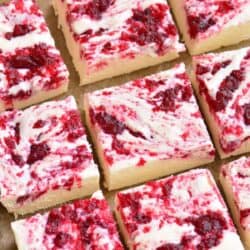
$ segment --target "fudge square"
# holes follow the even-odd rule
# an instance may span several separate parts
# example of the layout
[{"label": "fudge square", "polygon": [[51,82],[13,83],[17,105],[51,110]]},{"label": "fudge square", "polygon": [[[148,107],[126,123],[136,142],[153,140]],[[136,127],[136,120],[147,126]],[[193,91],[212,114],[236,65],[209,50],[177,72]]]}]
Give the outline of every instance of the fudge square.
[{"label": "fudge square", "polygon": [[22,108],[49,99],[66,91],[68,87],[68,71],[54,43],[44,19],[44,18],[35,1],[29,0],[12,0],[7,4],[0,4],[0,111],[12,108]]},{"label": "fudge square", "polygon": [[84,98],[84,102],[87,124],[90,130],[92,137],[97,149],[98,154],[104,173],[106,185],[110,190],[131,185],[163,176],[213,161],[215,152],[201,115],[192,90],[191,84],[186,73],[184,64],[179,64],[172,69],[119,86],[109,88],[86,94]]},{"label": "fudge square", "polygon": [[196,0],[169,0],[181,32],[183,34],[185,42],[191,54],[193,55],[217,49],[223,46],[233,45],[250,38],[249,28],[250,29],[250,0],[229,0],[225,1],[219,0],[202,0],[204,1]]},{"label": "fudge square", "polygon": [[26,214],[70,200],[82,197],[91,194],[99,188],[99,173],[96,164],[94,163],[90,146],[86,138],[86,134],[81,122],[80,115],[77,109],[76,103],[73,97],[69,97],[64,100],[49,102],[36,106],[31,107],[23,111],[14,110],[5,112],[0,115],[0,189],[1,193],[0,200],[7,210],[16,214]]},{"label": "fudge square", "polygon": [[206,250],[210,249],[223,250],[242,250],[244,249],[235,229],[226,207],[213,178],[209,170],[202,169],[193,170],[177,176],[172,176],[155,182],[151,182],[144,185],[120,192],[116,195],[115,204],[115,211],[123,235],[130,250],[166,250],[171,249],[194,250]]},{"label": "fudge square", "polygon": [[250,68],[250,48],[243,48],[243,49],[215,54],[208,54],[194,57],[193,62],[193,83],[209,125],[214,141],[221,158],[225,158],[229,156],[245,153],[250,151],[250,87],[250,76],[249,72]]},{"label": "fudge square", "polygon": [[76,201],[72,203],[64,205],[59,208],[55,208],[43,215],[37,214],[29,218],[13,222],[11,225],[13,231],[15,235],[16,242],[19,250],[32,250],[37,249],[41,250],[50,249],[57,250],[61,249],[74,250],[123,250],[114,219],[108,205],[100,190],[89,199]]},{"label": "fudge square", "polygon": [[243,157],[239,159],[227,164],[222,166],[220,173],[220,181],[223,187],[235,221],[243,241],[248,249],[250,249],[250,158]]},{"label": "fudge square", "polygon": [[59,26],[61,27],[65,37],[68,48],[73,58],[74,65],[80,76],[81,84],[85,84],[127,73],[152,65],[171,60],[178,57],[178,53],[185,50],[184,45],[179,42],[179,36],[171,15],[169,7],[166,0],[64,0],[53,0],[54,9],[58,17]]}]

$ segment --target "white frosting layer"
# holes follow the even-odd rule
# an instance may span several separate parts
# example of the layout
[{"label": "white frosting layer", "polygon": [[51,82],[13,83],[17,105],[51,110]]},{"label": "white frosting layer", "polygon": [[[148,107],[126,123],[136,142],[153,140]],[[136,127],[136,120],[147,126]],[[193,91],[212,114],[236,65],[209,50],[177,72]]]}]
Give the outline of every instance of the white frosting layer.
[{"label": "white frosting layer", "polygon": [[[143,158],[146,162],[153,160],[162,160],[186,157],[213,158],[213,155],[208,155],[214,150],[204,123],[200,115],[199,109],[195,99],[192,93],[190,81],[179,78],[175,75],[185,74],[185,65],[181,64],[170,70],[159,73],[146,78],[125,84],[121,86],[101,90],[87,95],[90,108],[97,114],[98,108],[103,107],[106,113],[113,116],[131,130],[136,132],[140,132],[145,138],[134,136],[126,129],[121,133],[117,135],[117,139],[121,142],[124,148],[130,150],[129,154],[119,154],[112,148],[113,136],[102,131],[98,125],[94,128],[97,134],[98,141],[102,146],[107,157],[113,159],[112,170],[135,165]],[[156,96],[164,93],[170,89],[179,85],[190,90],[190,99],[187,101],[181,100],[181,92],[175,99],[176,110],[172,111],[156,110],[162,99],[157,100]],[[146,82],[153,80],[152,87],[147,88]],[[162,81],[162,84],[157,85],[157,81]],[[155,103],[151,102],[155,99]]]},{"label": "white frosting layer", "polygon": [[[131,249],[141,250],[145,249],[149,250],[153,250],[159,247],[163,247],[167,244],[177,245],[176,249],[183,247],[183,249],[199,249],[202,244],[202,237],[195,228],[195,224],[186,222],[191,221],[203,216],[210,216],[213,212],[219,214],[226,222],[226,228],[221,233],[222,237],[217,239],[218,241],[214,247],[205,249],[236,250],[242,250],[244,249],[230,218],[226,207],[213,178],[208,170],[198,170],[193,170],[183,174],[153,182],[137,187],[123,191],[117,194],[117,201],[116,208],[120,214],[124,224],[128,231],[129,239],[132,243]],[[146,222],[137,222],[137,218],[144,216],[151,218]],[[182,240],[189,236],[188,247]],[[167,194],[163,194],[163,190],[167,190]],[[133,204],[129,205],[122,206],[123,204]]]},{"label": "white frosting layer", "polygon": [[[0,100],[7,108],[11,108],[14,101],[26,100],[33,95],[37,94],[41,91],[47,91],[56,89],[62,87],[62,84],[67,84],[69,75],[66,66],[63,62],[59,52],[56,48],[54,41],[48,29],[41,11],[38,8],[37,4],[31,0],[24,0],[16,1],[12,0],[6,5],[1,5],[0,8],[0,69]],[[28,50],[42,45],[43,49],[41,53],[46,56],[45,61],[39,65],[39,62],[43,60],[38,58],[36,62],[34,62],[34,57],[26,52]],[[38,63],[37,67],[32,67],[30,68],[26,65]],[[11,62],[15,60],[18,67],[13,66]],[[49,63],[53,58],[53,70]],[[27,24],[28,30],[24,27]],[[45,55],[45,48],[48,55]],[[25,54],[26,58],[22,59]],[[26,57],[30,55],[30,59]],[[16,77],[16,81],[13,81]]]},{"label": "white frosting layer", "polygon": [[[221,176],[222,178],[226,178],[231,186],[233,191],[233,197],[231,197],[236,204],[236,208],[237,208],[239,213],[242,211],[246,210],[250,210],[250,158],[242,157],[241,158],[223,166],[221,170]],[[249,211],[249,215],[242,218],[239,224],[241,223],[243,227],[244,228],[250,230],[250,213]]]},{"label": "white frosting layer", "polygon": [[[14,111],[2,113],[0,117],[2,127],[0,131],[0,180],[1,200],[16,199],[21,196],[28,195],[30,199],[35,199],[36,195],[44,191],[46,196],[48,190],[61,188],[70,189],[74,187],[80,187],[84,184],[84,180],[93,177],[98,177],[99,175],[97,167],[93,160],[91,149],[84,130],[81,124],[77,123],[76,119],[80,119],[76,103],[73,97],[69,97],[64,100],[58,101],[48,102],[38,106],[34,106],[23,111]],[[50,150],[48,154],[40,160],[39,159],[31,164],[26,163],[31,151],[32,145],[35,145],[45,143]],[[21,156],[24,162],[23,166],[18,165],[13,159],[13,154]],[[15,142],[15,128],[19,123],[20,137],[20,143]],[[74,119],[74,127],[69,131],[66,127],[71,125],[67,119]],[[15,149],[10,149],[5,139],[12,140]],[[71,133],[80,134],[73,140],[68,139]],[[38,121],[44,123],[41,127],[35,127]],[[73,183],[68,187],[66,183],[72,178]],[[40,151],[35,153],[39,155]],[[69,114],[73,111],[73,115]]]},{"label": "white frosting layer", "polygon": [[[158,32],[166,33],[166,29],[170,25],[174,26],[174,23],[165,0],[146,0],[142,1],[138,0],[115,0],[113,4],[105,11],[100,14],[102,18],[98,19],[95,19],[86,14],[79,14],[73,11],[75,9],[80,6],[81,8],[90,2],[82,1],[75,2],[70,0],[64,3],[67,17],[72,17],[67,19],[75,39],[81,51],[79,52],[82,56],[86,65],[87,73],[101,69],[107,65],[109,61],[120,58],[133,59],[135,56],[140,55],[159,56],[157,45],[153,42],[146,43],[145,45],[140,45],[133,41],[126,40],[121,40],[121,34],[130,33],[127,20],[131,18],[135,9],[144,10],[149,7],[155,6],[161,4],[167,7],[164,18],[158,28]],[[170,34],[164,39],[162,55],[175,51],[179,52],[185,50],[184,46],[179,41],[179,34],[174,35]],[[83,33],[90,30],[94,33],[97,32],[97,34],[92,35],[87,39],[81,39],[84,37]],[[104,51],[105,46],[110,43],[113,48],[109,51]],[[104,29],[104,31],[100,33],[100,29]]]},{"label": "white frosting layer", "polygon": [[[203,15],[204,21],[204,26],[208,19],[213,20],[214,24],[204,31],[197,34],[197,39],[206,39],[215,34],[220,32],[224,29],[246,23],[250,21],[250,4],[249,0],[228,0],[230,1],[212,0],[214,1],[206,0],[201,1],[199,0],[183,0],[186,11],[189,16],[194,16],[198,18]],[[221,7],[219,6],[221,2]]]},{"label": "white frosting layer", "polygon": [[[62,211],[66,209],[71,210],[77,214],[79,225],[74,221],[66,220],[62,220],[59,225],[59,233],[65,233],[71,237],[71,240],[64,243],[62,249],[72,250],[74,249],[83,250],[92,249],[96,247],[101,250],[123,250],[116,227],[107,203],[101,191],[93,194],[92,198],[87,200],[83,200],[68,204],[56,209],[53,209],[51,212],[59,214],[63,217],[66,215]],[[48,222],[50,211],[42,215],[38,214],[31,217],[21,220],[13,222],[11,225],[14,232],[19,249],[32,250],[37,249],[41,250],[54,249],[60,249],[55,243],[57,235],[52,233],[48,234],[46,232],[46,226]],[[91,236],[89,242],[81,244],[81,240],[85,235],[80,231],[85,229],[86,227]],[[90,215],[88,209],[86,212],[85,210],[91,202],[92,208],[92,212]],[[98,198],[100,205],[95,205],[96,203],[94,199]],[[104,226],[110,227],[113,231],[110,231]],[[105,222],[105,226],[101,224]],[[99,218],[98,222],[96,218]]]},{"label": "white frosting layer", "polygon": [[[197,75],[197,79],[203,81],[208,91],[209,96],[214,100],[216,100],[216,96],[223,81],[234,71],[240,70],[244,78],[242,81],[238,82],[239,86],[233,92],[232,97],[227,104],[224,110],[213,112],[211,109],[211,112],[214,117],[220,132],[220,142],[225,147],[231,143],[235,143],[236,145],[240,146],[243,141],[250,136],[250,126],[245,124],[242,110],[241,114],[238,110],[246,104],[249,104],[250,96],[250,90],[249,86],[250,78],[250,59],[244,59],[250,51],[249,47],[237,50],[224,52],[216,54],[213,53],[201,56],[196,56],[194,59],[195,63],[200,65],[208,69],[208,72],[201,75]],[[225,67],[221,67],[214,75],[212,72],[215,66],[226,62],[230,63]]]}]

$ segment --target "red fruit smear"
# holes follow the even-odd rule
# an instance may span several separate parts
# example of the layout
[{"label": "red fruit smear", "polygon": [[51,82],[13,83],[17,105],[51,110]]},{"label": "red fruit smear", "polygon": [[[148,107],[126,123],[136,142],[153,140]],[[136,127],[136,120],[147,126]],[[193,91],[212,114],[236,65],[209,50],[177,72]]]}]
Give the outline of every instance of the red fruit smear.
[{"label": "red fruit smear", "polygon": [[216,23],[214,19],[210,17],[208,17],[204,14],[200,14],[199,16],[189,15],[188,15],[187,19],[189,27],[189,31],[191,38],[195,39],[199,33],[203,33],[208,30],[211,26],[215,25]]},{"label": "red fruit smear", "polygon": [[216,95],[216,100],[212,99],[208,92],[208,90],[204,82],[200,79],[198,79],[198,80],[200,84],[200,94],[204,93],[206,97],[208,103],[210,107],[214,112],[218,112],[224,110],[226,107],[229,101],[232,99],[234,91],[238,89],[241,83],[244,79],[245,78],[245,74],[243,70],[241,68],[240,70],[236,70],[232,71],[230,75],[225,78],[220,85],[219,89]]},{"label": "red fruit smear", "polygon": [[16,164],[17,165],[21,167],[25,165],[25,161],[23,160],[22,156],[21,156],[17,154],[12,153],[11,155],[12,159]]},{"label": "red fruit smear", "polygon": [[20,123],[16,123],[16,125],[14,129],[15,133],[16,143],[19,144],[20,142]]},{"label": "red fruit smear", "polygon": [[14,27],[14,28],[13,32],[9,32],[5,34],[5,38],[9,40],[13,38],[26,35],[28,33],[29,33],[35,29],[32,25],[24,24],[16,24]]},{"label": "red fruit smear", "polygon": [[226,60],[226,61],[218,63],[216,63],[213,67],[213,69],[211,73],[213,74],[211,75],[215,75],[220,69],[227,67],[230,63],[231,64],[232,61],[230,60]]},{"label": "red fruit smear", "polygon": [[221,240],[223,237],[223,231],[227,229],[228,227],[227,222],[223,216],[219,213],[218,212],[208,211],[207,214],[196,218],[194,217],[187,218],[185,222],[190,223],[195,227],[195,232],[201,236],[201,240],[197,247],[198,250],[209,249],[210,249],[219,245]]},{"label": "red fruit smear", "polygon": [[25,195],[18,197],[16,201],[16,203],[21,204],[22,204],[30,198],[30,195]]},{"label": "red fruit smear", "polygon": [[196,67],[196,74],[198,75],[202,75],[208,73],[210,71],[209,67],[198,64]]},{"label": "red fruit smear", "polygon": [[176,105],[176,101],[186,101],[188,102],[192,96],[192,91],[191,86],[187,85],[187,86],[176,85],[174,88],[170,88],[164,91],[162,91],[156,94],[153,98],[157,100],[151,101],[154,106],[155,106],[153,110],[154,111],[174,112],[175,111],[177,107]]},{"label": "red fruit smear", "polygon": [[55,234],[57,233],[59,228],[60,228],[60,226],[63,222],[63,217],[60,213],[55,210],[57,209],[53,209],[49,214],[46,226],[45,231],[47,234]]},{"label": "red fruit smear", "polygon": [[167,179],[169,180],[165,181],[162,187],[162,192],[164,196],[164,198],[168,198],[170,197],[173,186],[174,178],[170,179]]},{"label": "red fruit smear", "polygon": [[72,238],[69,234],[61,232],[59,232],[56,236],[54,240],[55,247],[56,246],[60,248],[64,247],[64,245],[66,245]]},{"label": "red fruit smear", "polygon": [[[113,222],[113,218],[108,214],[106,214],[108,207],[106,201],[92,198],[93,199],[81,201],[82,200],[76,201],[71,205],[63,205],[60,211],[56,209],[52,210],[49,214],[46,227],[46,233],[51,235],[55,235],[54,242],[55,246],[60,248],[69,242],[73,240],[71,236],[66,233],[61,231],[64,223],[71,223],[79,231],[78,236],[75,242],[77,242],[79,247],[78,249],[85,249],[87,244],[91,244],[93,239],[95,230],[97,226],[107,229],[111,235],[116,234],[116,228]],[[102,217],[101,213],[105,213]],[[119,246],[117,249],[121,249]]]},{"label": "red fruit smear", "polygon": [[234,70],[221,84],[219,89],[216,95],[216,101],[214,107],[217,112],[226,108],[228,102],[232,99],[234,90],[237,90],[240,84],[244,79],[244,73],[240,70]]},{"label": "red fruit smear", "polygon": [[217,6],[218,4],[218,7],[217,12],[221,14],[226,14],[231,11],[234,10],[234,5],[229,1],[218,1]]},{"label": "red fruit smear", "polygon": [[102,14],[112,5],[115,3],[115,0],[91,0],[93,1],[89,1],[87,4],[81,5],[77,5],[72,11],[72,13],[80,15],[87,15],[91,18],[95,20],[99,20],[102,18]]},{"label": "red fruit smear", "polygon": [[152,218],[148,215],[143,214],[139,213],[138,212],[135,216],[135,221],[136,219],[137,223],[142,224],[146,224],[151,222]]},{"label": "red fruit smear", "polygon": [[250,209],[244,209],[246,210],[241,210],[240,213],[240,221],[242,225],[244,221],[249,215],[250,217]]},{"label": "red fruit smear", "polygon": [[250,103],[248,104],[247,104],[243,106],[244,110],[244,116],[243,114],[244,118],[244,121],[246,125],[250,125]]},{"label": "red fruit smear", "polygon": [[42,44],[38,44],[33,47],[29,48],[28,49],[15,54],[11,56],[9,61],[10,67],[14,68],[15,69],[33,69],[47,65],[51,65],[55,62],[55,58],[50,55],[48,51],[48,48],[46,44],[40,43]]},{"label": "red fruit smear", "polygon": [[37,161],[42,160],[50,153],[50,149],[48,145],[44,142],[37,144],[32,144],[30,149],[30,153],[27,160],[27,163],[31,165],[32,164],[33,164]]},{"label": "red fruit smear", "polygon": [[38,129],[44,127],[44,126],[46,123],[46,121],[44,120],[40,120],[40,119],[36,121],[33,126],[34,129]]},{"label": "red fruit smear", "polygon": [[166,4],[155,4],[143,10],[139,9],[133,9],[133,16],[127,20],[128,28],[129,32],[123,32],[120,39],[126,41],[131,41],[136,43],[141,46],[144,46],[150,43],[155,43],[157,46],[157,53],[163,54],[166,49],[164,42],[168,37],[177,35],[177,30],[174,24],[170,24],[166,27],[159,31],[159,27],[162,27],[162,22],[166,16],[166,12],[170,10]]},{"label": "red fruit smear", "polygon": [[124,147],[124,144],[116,138],[113,138],[112,145],[112,149],[113,149],[119,154],[125,155],[129,155],[130,151]]},{"label": "red fruit smear", "polygon": [[127,130],[130,134],[134,136],[142,139],[146,139],[142,133],[131,129],[125,124],[124,123],[117,120],[116,117],[109,114],[105,112],[101,112],[95,113],[91,108],[89,112],[91,121],[93,124],[97,123],[106,134],[112,135],[113,138],[112,147],[119,154],[124,154],[128,156],[129,152],[126,148],[125,150],[123,143],[115,137],[119,134],[122,134],[124,130]]}]

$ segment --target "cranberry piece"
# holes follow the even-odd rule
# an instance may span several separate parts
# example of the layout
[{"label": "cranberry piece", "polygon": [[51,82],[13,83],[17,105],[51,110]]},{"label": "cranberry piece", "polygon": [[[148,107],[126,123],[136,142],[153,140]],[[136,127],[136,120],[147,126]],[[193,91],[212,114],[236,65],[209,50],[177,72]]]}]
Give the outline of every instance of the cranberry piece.
[{"label": "cranberry piece", "polygon": [[16,55],[14,56],[13,56],[10,62],[11,67],[18,69],[32,69],[38,66],[37,64],[30,55]]},{"label": "cranberry piece", "polygon": [[92,0],[87,4],[79,6],[79,5],[75,7],[72,11],[73,13],[82,14],[80,15],[84,14],[88,15],[91,18],[97,20],[101,19],[102,15],[102,13],[106,11],[113,3],[114,5],[115,0]]},{"label": "cranberry piece", "polygon": [[217,12],[222,14],[226,14],[231,11],[234,10],[234,4],[233,6],[232,2],[228,1],[220,1],[216,4],[218,4],[218,7]]},{"label": "cranberry piece", "polygon": [[240,213],[240,221],[242,224],[244,220],[249,216],[250,216],[250,209],[244,209],[246,210],[241,210]]},{"label": "cranberry piece", "polygon": [[8,138],[4,138],[4,141],[7,147],[11,150],[13,150],[15,147],[15,141],[13,137],[6,137]]},{"label": "cranberry piece", "polygon": [[43,126],[47,123],[46,122],[45,120],[39,120],[41,119],[38,120],[34,123],[33,128],[37,129],[40,128],[45,127]]},{"label": "cranberry piece", "polygon": [[96,114],[94,118],[94,119],[106,134],[117,135],[117,134],[121,134],[125,129],[125,125],[117,120],[114,116],[110,115],[105,112],[101,112],[97,114]]},{"label": "cranberry piece", "polygon": [[140,205],[138,201],[141,198],[141,194],[138,192],[134,192],[136,193],[118,194],[119,201],[122,208],[129,207],[135,212],[140,208]]},{"label": "cranberry piece", "polygon": [[69,234],[61,232],[57,234],[54,240],[55,247],[56,246],[58,247],[61,248],[70,241],[72,237]]},{"label": "cranberry piece", "polygon": [[136,221],[140,224],[146,224],[150,222],[151,222],[151,217],[147,215],[139,213],[137,213],[135,217]]},{"label": "cranberry piece", "polygon": [[15,133],[15,136],[17,144],[21,143],[20,142],[20,123],[16,123],[16,125],[14,129]]},{"label": "cranberry piece", "polygon": [[183,245],[181,244],[174,244],[169,243],[165,244],[162,246],[156,248],[156,250],[183,250],[185,249]]},{"label": "cranberry piece", "polygon": [[250,125],[250,104],[245,104],[243,108],[244,108],[244,116],[243,114],[244,118],[244,121],[246,125]]},{"label": "cranberry piece", "polygon": [[21,156],[17,154],[13,154],[15,153],[11,154],[12,159],[17,165],[21,167],[25,165],[25,163],[22,157],[23,156]]},{"label": "cranberry piece", "polygon": [[159,4],[155,4],[155,5],[145,9],[144,10],[136,9],[133,10],[133,15],[127,22],[129,26],[128,33],[123,32],[121,35],[121,40],[130,41],[134,42],[142,46],[151,43],[155,43],[157,46],[157,52],[161,55],[164,51],[164,42],[167,37],[176,35],[177,31],[175,26],[171,24],[165,27],[164,31],[159,31],[159,27],[161,24],[165,16],[168,9],[167,5]]},{"label": "cranberry piece", "polygon": [[209,67],[198,64],[196,67],[196,74],[198,75],[202,75],[208,73],[210,71],[209,68]]},{"label": "cranberry piece", "polygon": [[242,71],[240,70],[234,70],[221,84],[221,85],[216,95],[216,100],[213,106],[214,110],[216,111],[220,111],[225,109],[228,103],[232,98],[233,96],[233,92],[238,89],[239,86],[242,80],[243,82],[244,78],[244,75]]},{"label": "cranberry piece", "polygon": [[189,218],[188,217],[187,222],[193,224],[195,228],[195,232],[197,233],[201,236],[201,240],[198,246],[197,247],[198,250],[208,249],[212,248],[218,245],[223,236],[223,230],[225,230],[228,228],[227,223],[225,219],[220,213],[216,212],[208,211],[208,213],[197,218]]},{"label": "cranberry piece", "polygon": [[173,186],[174,179],[167,179],[169,180],[165,181],[164,185],[162,187],[162,192],[164,196],[164,197],[168,198],[171,194],[171,193]]},{"label": "cranberry piece", "polygon": [[112,145],[112,149],[113,149],[119,154],[125,155],[129,155],[130,151],[124,147],[123,143],[119,140],[117,138],[113,138]]},{"label": "cranberry piece", "polygon": [[72,207],[68,205],[64,205],[63,207],[62,205],[62,214],[64,215],[65,219],[67,219],[71,221],[76,222],[78,219],[77,212],[71,208]]},{"label": "cranberry piece", "polygon": [[188,18],[189,31],[191,38],[195,39],[199,33],[203,33],[207,30],[212,26],[215,25],[215,20],[211,18],[206,17],[205,14],[201,14],[198,16],[189,15]]},{"label": "cranberry piece", "polygon": [[154,97],[154,98],[161,99],[161,104],[155,109],[153,110],[156,111],[159,109],[159,110],[167,112],[170,111],[175,111],[175,99],[177,94],[175,89],[173,88],[171,88],[164,91],[157,93]]},{"label": "cranberry piece", "polygon": [[81,119],[80,117],[80,113],[77,111],[74,110],[67,112],[67,116],[66,119],[67,119],[64,124],[64,129],[68,131],[73,131],[82,127]]},{"label": "cranberry piece", "polygon": [[37,144],[32,144],[30,149],[30,153],[28,157],[27,162],[28,164],[32,164],[36,162],[37,161],[42,160],[50,153],[50,149],[48,145],[44,142]]},{"label": "cranberry piece", "polygon": [[16,203],[21,204],[22,204],[27,201],[30,197],[30,195],[24,195],[19,197],[18,197],[16,201]]},{"label": "cranberry piece", "polygon": [[63,221],[62,215],[60,215],[55,209],[53,210],[49,213],[49,214],[46,226],[45,231],[47,234],[55,234],[57,233],[60,226],[60,225]]},{"label": "cranberry piece", "polygon": [[217,63],[215,64],[211,73],[214,75],[215,74],[222,68],[224,68],[228,66],[232,61],[230,60],[226,60],[226,61],[219,63]]},{"label": "cranberry piece", "polygon": [[9,84],[9,88],[10,87],[14,86],[18,84],[20,80],[20,76],[17,70],[12,68],[8,68],[6,71],[6,77],[8,81]]},{"label": "cranberry piece", "polygon": [[48,48],[46,44],[41,43],[41,44],[36,45],[28,51],[30,53],[24,52],[27,54],[22,53],[18,53],[14,55],[10,58],[10,65],[12,68],[19,69],[34,69],[38,67],[41,67],[45,65],[49,65],[53,64],[55,59],[51,56],[50,56],[48,52]]},{"label": "cranberry piece", "polygon": [[14,27],[14,29],[12,33],[10,32],[5,34],[6,39],[10,40],[11,38],[25,35],[30,32],[34,30],[34,27],[32,25],[24,24],[16,24]]}]

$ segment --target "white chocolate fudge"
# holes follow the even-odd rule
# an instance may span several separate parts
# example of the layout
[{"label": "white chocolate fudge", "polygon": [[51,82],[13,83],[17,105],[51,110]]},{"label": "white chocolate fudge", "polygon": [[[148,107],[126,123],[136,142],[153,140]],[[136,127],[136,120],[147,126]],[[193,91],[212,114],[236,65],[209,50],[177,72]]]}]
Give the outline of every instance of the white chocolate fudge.
[{"label": "white chocolate fudge", "polygon": [[49,102],[36,106],[31,107],[23,111],[14,110],[5,112],[0,114],[0,201],[6,207],[8,211],[17,214],[26,214],[61,203],[65,201],[76,199],[91,194],[99,188],[99,174],[97,166],[94,162],[90,146],[87,140],[85,131],[82,125],[80,115],[73,97],[69,97],[64,100]]},{"label": "white chocolate fudge", "polygon": [[164,176],[213,161],[215,152],[201,115],[192,90],[191,84],[186,73],[184,64],[179,64],[170,70],[161,72],[157,74],[133,81],[123,85],[96,91],[85,95],[84,100],[84,106],[86,113],[86,120],[96,147],[100,162],[104,173],[106,185],[109,190],[127,186]]},{"label": "white chocolate fudge", "polygon": [[250,249],[250,158],[243,157],[230,163],[222,166],[220,173],[220,181],[224,189],[225,194],[233,215],[236,224],[247,249]]},{"label": "white chocolate fudge", "polygon": [[22,108],[48,99],[63,93],[68,89],[68,78],[69,74],[59,52],[56,48],[47,26],[45,22],[44,18],[35,1],[29,0],[12,0],[7,4],[0,5],[0,111],[12,108]]},{"label": "white chocolate fudge", "polygon": [[81,84],[85,84],[127,73],[146,67],[177,58],[180,52],[185,50],[184,45],[179,42],[179,37],[178,32],[172,18],[169,7],[166,0],[53,0],[55,12],[58,16],[58,22],[64,34],[69,51],[71,53],[75,67],[80,76]]},{"label": "white chocolate fudge", "polygon": [[250,88],[249,84],[250,80],[250,48],[245,48],[238,50],[225,52],[214,54],[213,53],[194,57],[193,62],[193,83],[201,104],[216,146],[221,158],[225,158],[234,155],[242,154],[250,151]]},{"label": "white chocolate fudge", "polygon": [[210,172],[204,169],[190,171],[180,175],[171,177],[120,192],[116,196],[115,205],[115,209],[118,221],[129,250],[229,250],[244,250],[239,237],[237,234],[232,221],[214,180]]},{"label": "white chocolate fudge", "polygon": [[201,54],[201,53],[217,49],[223,46],[233,45],[250,38],[250,0],[225,0],[227,1],[217,0],[169,0],[169,1],[174,13],[181,32],[182,33],[187,47],[192,55]]},{"label": "white chocolate fudge", "polygon": [[60,208],[56,208],[44,214],[37,214],[29,218],[13,222],[12,222],[11,226],[14,233],[17,245],[19,250],[46,250],[50,249],[57,250],[61,249],[70,250],[123,250],[114,219],[108,205],[100,190],[89,199],[76,201],[72,203],[61,206]]}]

